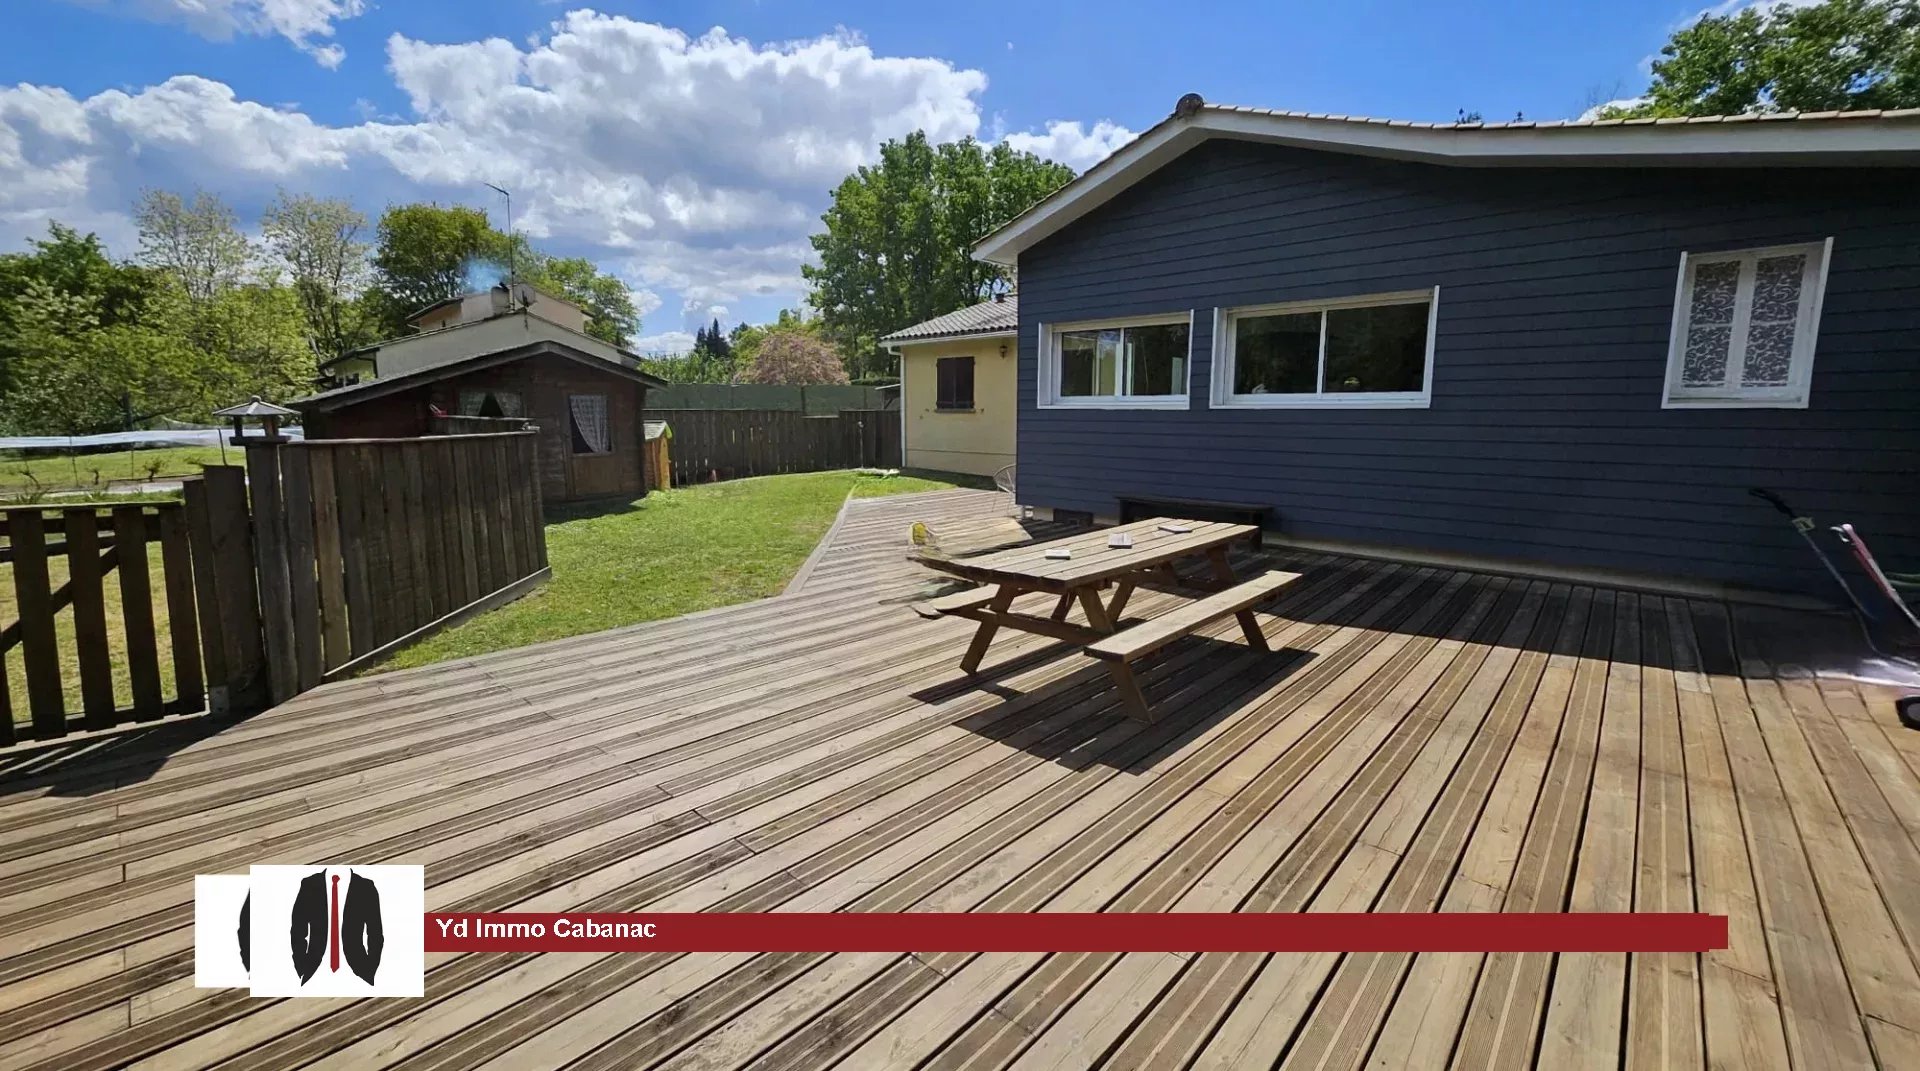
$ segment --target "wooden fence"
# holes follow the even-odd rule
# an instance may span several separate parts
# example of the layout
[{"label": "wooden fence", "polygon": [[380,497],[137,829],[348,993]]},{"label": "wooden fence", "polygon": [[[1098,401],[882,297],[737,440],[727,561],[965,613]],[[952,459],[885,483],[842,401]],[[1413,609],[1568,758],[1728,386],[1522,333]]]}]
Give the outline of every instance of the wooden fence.
[{"label": "wooden fence", "polygon": [[407,439],[318,440],[248,447],[249,482],[253,497],[262,622],[271,699],[276,702],[379,661],[409,644],[522,594],[549,576],[537,470],[536,431]]},{"label": "wooden fence", "polygon": [[[17,620],[0,613],[0,746],[17,741],[16,708],[28,715],[23,732],[37,740],[205,709],[218,713],[258,709],[386,658],[408,644],[524,593],[549,576],[539,494],[535,431],[392,440],[323,440],[249,445],[246,469],[218,465],[184,481],[183,501],[22,507],[0,509],[0,563],[11,572]],[[17,647],[21,681],[13,681],[8,656]]]},{"label": "wooden fence", "polygon": [[[69,731],[68,678],[76,678],[82,729],[102,729],[129,720],[150,720],[169,713],[202,709],[206,688],[197,644],[196,605],[186,511],[179,502],[12,507],[0,511],[0,563],[10,564],[18,618],[0,626],[0,744],[14,743],[14,695],[6,655],[19,647],[25,703],[34,737],[60,736]],[[117,578],[118,620],[109,623],[109,573]],[[171,666],[172,694],[169,698],[163,679],[163,653]],[[71,607],[70,626],[59,627],[59,613]],[[157,543],[157,562],[148,551]]]},{"label": "wooden fence", "polygon": [[861,467],[898,467],[900,457],[900,413],[896,410],[846,410],[835,416],[807,416],[799,412],[779,410],[684,410],[656,414],[672,427],[671,464],[675,485],[757,476]]}]

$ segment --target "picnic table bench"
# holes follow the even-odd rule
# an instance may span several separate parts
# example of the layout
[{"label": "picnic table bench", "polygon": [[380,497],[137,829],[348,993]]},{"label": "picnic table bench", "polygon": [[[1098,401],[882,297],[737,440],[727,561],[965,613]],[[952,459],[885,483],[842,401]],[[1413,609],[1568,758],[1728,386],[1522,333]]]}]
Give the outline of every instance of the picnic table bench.
[{"label": "picnic table bench", "polygon": [[[1267,646],[1250,608],[1297,579],[1298,574],[1273,570],[1241,582],[1235,577],[1227,546],[1258,534],[1256,525],[1153,517],[1121,526],[965,558],[916,553],[915,560],[926,566],[982,585],[920,604],[923,614],[966,618],[980,623],[960,664],[964,673],[976,672],[998,630],[1004,627],[1052,637],[1081,646],[1086,654],[1106,663],[1131,713],[1149,722],[1154,718],[1132,672],[1132,662],[1228,616],[1236,616],[1247,644],[1261,651]],[[1124,629],[1119,626],[1127,603],[1139,584],[1156,580],[1182,585],[1174,564],[1187,558],[1203,558],[1210,566],[1212,593],[1156,618]],[[1034,591],[1058,596],[1051,615],[1044,616],[1012,609],[1014,599]],[[1075,603],[1084,611],[1086,626],[1066,620]],[[1123,535],[1130,546],[1112,546],[1115,535]],[[1110,585],[1114,593],[1103,601],[1102,594]]]}]

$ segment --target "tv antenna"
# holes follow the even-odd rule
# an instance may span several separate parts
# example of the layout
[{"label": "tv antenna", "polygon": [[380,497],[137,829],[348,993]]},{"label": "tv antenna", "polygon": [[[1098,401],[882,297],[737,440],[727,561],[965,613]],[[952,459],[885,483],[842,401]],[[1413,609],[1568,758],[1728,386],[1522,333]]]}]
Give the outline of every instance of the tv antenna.
[{"label": "tv antenna", "polygon": [[508,262],[509,272],[507,281],[511,299],[512,284],[517,281],[515,266],[515,244],[513,238],[511,203],[511,195],[508,190],[490,182],[482,182],[485,186],[501,195],[505,202],[506,232],[508,239]]}]

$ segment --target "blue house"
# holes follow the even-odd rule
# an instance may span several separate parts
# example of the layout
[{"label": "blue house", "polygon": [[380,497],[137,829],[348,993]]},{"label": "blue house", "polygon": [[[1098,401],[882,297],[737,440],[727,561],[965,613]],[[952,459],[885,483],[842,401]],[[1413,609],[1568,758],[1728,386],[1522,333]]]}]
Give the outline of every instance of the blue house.
[{"label": "blue house", "polygon": [[1216,106],[1189,94],[1168,119],[977,244],[975,256],[1019,271],[1019,497],[1038,509],[1117,517],[1130,495],[1264,506],[1272,539],[1312,547],[1713,593],[1733,588],[1818,591],[1823,578],[1782,517],[1745,492],[1769,486],[1824,523],[1853,522],[1888,560],[1920,560],[1920,110],[1660,120],[1425,124]]}]

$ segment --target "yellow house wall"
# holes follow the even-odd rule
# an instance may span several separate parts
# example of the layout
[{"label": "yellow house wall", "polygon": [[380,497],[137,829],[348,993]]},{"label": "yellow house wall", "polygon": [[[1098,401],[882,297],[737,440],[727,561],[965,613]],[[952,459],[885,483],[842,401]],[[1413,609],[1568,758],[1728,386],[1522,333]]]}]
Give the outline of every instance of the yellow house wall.
[{"label": "yellow house wall", "polygon": [[[901,346],[904,391],[906,466],[989,476],[1015,461],[1016,408],[1016,359],[1012,334],[956,341]],[[937,410],[937,358],[974,356],[975,408],[971,413]]]}]

